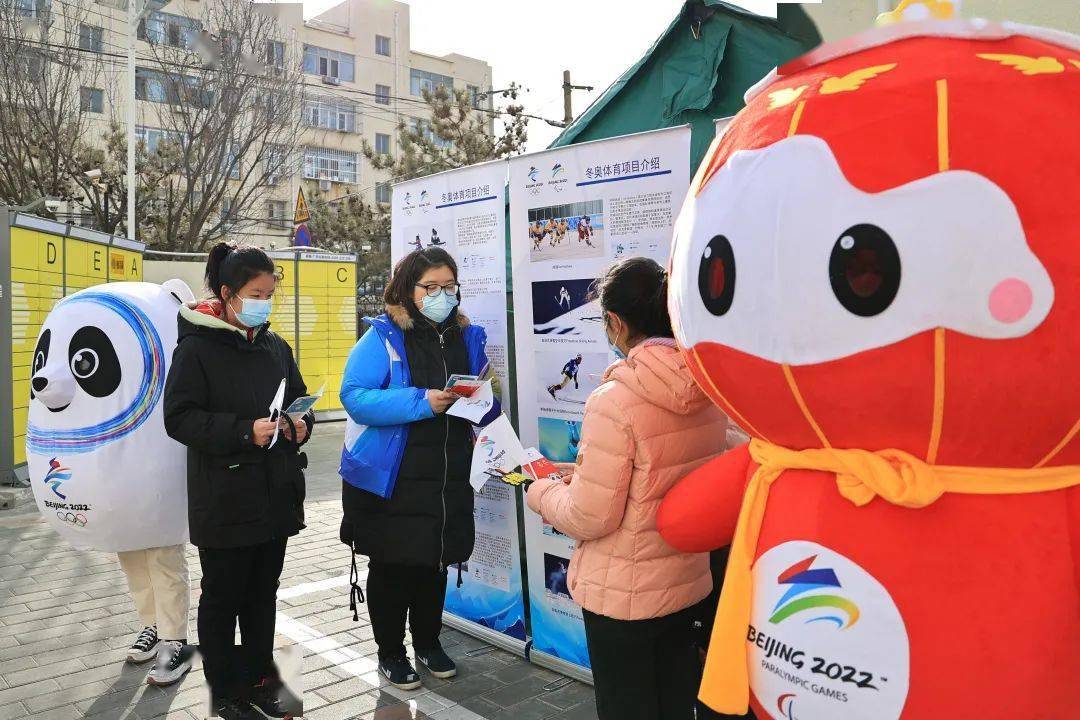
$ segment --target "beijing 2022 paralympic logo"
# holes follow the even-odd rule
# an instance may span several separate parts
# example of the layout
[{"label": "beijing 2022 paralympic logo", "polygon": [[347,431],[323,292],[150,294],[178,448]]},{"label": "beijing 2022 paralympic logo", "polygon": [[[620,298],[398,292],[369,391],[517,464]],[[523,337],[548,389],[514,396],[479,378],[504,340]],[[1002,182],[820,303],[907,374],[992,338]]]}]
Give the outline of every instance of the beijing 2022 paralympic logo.
[{"label": "beijing 2022 paralympic logo", "polygon": [[748,664],[752,691],[759,702],[783,720],[838,720],[872,717],[876,720],[898,720],[906,701],[909,679],[909,643],[904,623],[888,591],[868,572],[848,558],[824,546],[808,541],[787,541],[768,550],[756,562],[753,569],[753,605],[747,635]]}]

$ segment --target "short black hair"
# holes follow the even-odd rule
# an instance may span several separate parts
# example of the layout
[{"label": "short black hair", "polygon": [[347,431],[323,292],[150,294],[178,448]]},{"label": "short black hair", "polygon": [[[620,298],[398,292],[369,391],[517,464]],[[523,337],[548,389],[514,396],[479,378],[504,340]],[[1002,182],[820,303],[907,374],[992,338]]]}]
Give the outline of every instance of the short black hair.
[{"label": "short black hair", "polygon": [[603,312],[614,312],[628,324],[634,336],[674,338],[667,302],[668,288],[667,273],[656,261],[645,257],[631,257],[615,263],[593,286],[593,296],[599,299]]},{"label": "short black hair", "polygon": [[276,268],[272,260],[263,249],[253,246],[224,242],[220,242],[210,250],[205,272],[205,278],[208,288],[214,296],[223,301],[221,294],[221,286],[228,287],[232,293],[236,293],[253,278],[265,273],[275,274]]},{"label": "short black hair", "polygon": [[384,294],[384,300],[387,305],[399,305],[414,311],[418,310],[413,300],[413,288],[430,268],[449,267],[456,282],[458,277],[458,267],[452,256],[442,248],[431,247],[412,251],[398,262],[394,268],[390,281],[387,285]]}]

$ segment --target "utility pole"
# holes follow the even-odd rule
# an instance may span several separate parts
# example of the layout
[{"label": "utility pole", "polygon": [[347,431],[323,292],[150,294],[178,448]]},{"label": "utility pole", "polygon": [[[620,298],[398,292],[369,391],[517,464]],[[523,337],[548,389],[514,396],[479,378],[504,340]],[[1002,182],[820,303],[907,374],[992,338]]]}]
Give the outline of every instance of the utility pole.
[{"label": "utility pole", "polygon": [[136,94],[136,62],[135,58],[137,25],[141,9],[136,7],[136,0],[128,0],[128,20],[127,75],[127,170],[127,207],[126,234],[128,239],[135,240],[136,236],[135,215],[136,200],[135,193],[136,148],[135,143],[137,101]]},{"label": "utility pole", "polygon": [[593,86],[575,85],[571,84],[570,70],[563,70],[563,81],[564,111],[563,127],[568,127],[572,122],[574,118],[572,108],[571,95],[573,90],[580,90],[593,91]]}]

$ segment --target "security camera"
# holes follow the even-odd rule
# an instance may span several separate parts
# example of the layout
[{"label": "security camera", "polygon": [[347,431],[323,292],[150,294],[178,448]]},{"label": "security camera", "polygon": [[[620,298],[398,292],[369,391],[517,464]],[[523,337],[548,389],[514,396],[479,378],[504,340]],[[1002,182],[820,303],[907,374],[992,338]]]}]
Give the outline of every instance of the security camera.
[{"label": "security camera", "polygon": [[103,172],[99,169],[90,169],[92,170],[85,171],[84,175],[91,180],[96,180],[100,178]]},{"label": "security camera", "polygon": [[55,213],[60,210],[63,204],[62,200],[54,198],[50,198],[45,200],[45,206],[48,211],[52,213]]}]

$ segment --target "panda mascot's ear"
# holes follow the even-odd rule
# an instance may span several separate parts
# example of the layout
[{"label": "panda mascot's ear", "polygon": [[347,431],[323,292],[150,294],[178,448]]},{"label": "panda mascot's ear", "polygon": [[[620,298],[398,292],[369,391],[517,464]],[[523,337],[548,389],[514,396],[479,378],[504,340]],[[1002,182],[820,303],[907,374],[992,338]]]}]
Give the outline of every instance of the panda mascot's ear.
[{"label": "panda mascot's ear", "polygon": [[162,287],[166,289],[181,304],[187,304],[195,301],[195,297],[189,286],[182,279],[174,278],[162,283]]}]

